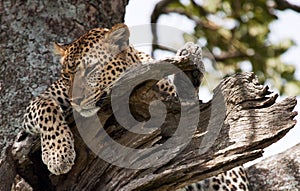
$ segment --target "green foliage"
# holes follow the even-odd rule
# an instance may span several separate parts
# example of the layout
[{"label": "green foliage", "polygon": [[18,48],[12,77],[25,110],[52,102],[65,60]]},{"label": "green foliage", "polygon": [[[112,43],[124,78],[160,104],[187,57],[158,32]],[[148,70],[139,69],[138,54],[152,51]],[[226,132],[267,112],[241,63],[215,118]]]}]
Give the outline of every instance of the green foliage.
[{"label": "green foliage", "polygon": [[184,1],[174,0],[167,5],[165,13],[177,13],[183,15],[192,20],[196,23],[193,33],[184,35],[185,40],[189,40],[194,39],[195,42],[201,38],[201,42],[206,42],[205,46],[211,51],[216,60],[215,69],[219,69],[224,76],[243,71],[242,64],[246,63],[250,64],[253,72],[258,76],[261,83],[270,82],[273,88],[277,88],[282,94],[291,95],[300,95],[300,82],[295,79],[295,67],[282,62],[280,56],[287,51],[290,47],[294,45],[292,41],[288,39],[278,44],[273,44],[267,39],[270,33],[269,24],[277,19],[274,13],[274,8],[271,7],[272,1],[259,0],[255,1],[249,0],[203,0],[198,4],[194,1]]}]

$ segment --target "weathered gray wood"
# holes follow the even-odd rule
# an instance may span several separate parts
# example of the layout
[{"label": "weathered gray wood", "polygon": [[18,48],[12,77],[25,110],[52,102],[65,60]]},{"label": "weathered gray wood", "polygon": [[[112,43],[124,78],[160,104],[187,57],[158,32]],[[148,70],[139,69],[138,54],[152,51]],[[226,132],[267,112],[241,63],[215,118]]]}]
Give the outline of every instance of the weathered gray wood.
[{"label": "weathered gray wood", "polygon": [[267,158],[264,160],[248,168],[247,171],[249,179],[250,184],[253,190],[257,190],[272,191],[270,190],[284,191],[288,190],[295,191],[300,190],[300,144],[298,144],[283,152]]}]

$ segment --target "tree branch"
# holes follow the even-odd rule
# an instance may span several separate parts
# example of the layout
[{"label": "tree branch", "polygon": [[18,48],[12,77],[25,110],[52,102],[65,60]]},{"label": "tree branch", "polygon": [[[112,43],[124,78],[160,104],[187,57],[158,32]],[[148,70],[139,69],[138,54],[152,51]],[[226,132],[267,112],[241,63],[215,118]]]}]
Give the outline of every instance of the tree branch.
[{"label": "tree branch", "polygon": [[[196,16],[190,14],[182,8],[181,7],[175,8],[170,8],[167,6],[171,3],[175,1],[173,0],[165,0],[160,2],[155,6],[155,7],[152,13],[151,18],[151,23],[157,23],[158,18],[163,14],[176,13],[180,15],[186,16],[186,17],[195,22],[196,26],[201,26],[206,29],[213,31],[217,31],[221,27],[215,23],[211,21],[206,19],[202,19]],[[214,59],[217,61],[223,61],[227,59],[238,58],[246,58],[250,56],[240,51],[236,50],[237,51],[230,51],[226,52],[224,51],[219,55],[215,55],[214,53],[214,57],[209,59]],[[172,49],[168,47],[159,45],[158,40],[156,25],[152,25],[151,28],[153,36],[152,51],[153,49],[152,53],[153,55],[153,51],[157,49],[170,51],[171,52],[177,52]],[[193,1],[191,3],[198,8],[200,13],[204,16],[208,14],[202,7],[198,5]],[[211,57],[210,53],[208,57]]]},{"label": "tree branch", "polygon": [[[206,178],[254,159],[260,157],[264,148],[282,138],[297,122],[293,119],[297,113],[292,111],[296,104],[296,98],[288,98],[281,102],[275,103],[277,95],[271,94],[267,87],[261,86],[253,73],[246,73],[232,76],[223,80],[215,90],[213,99],[208,103],[200,103],[199,108],[191,105],[187,111],[193,111],[200,110],[199,123],[191,141],[181,153],[177,143],[181,140],[181,135],[174,133],[178,127],[178,122],[182,120],[186,121],[185,128],[187,132],[193,121],[188,115],[184,120],[180,115],[182,106],[178,100],[170,99],[161,96],[153,87],[157,80],[150,80],[139,85],[132,93],[129,103],[132,115],[140,121],[146,121],[153,118],[149,112],[150,103],[158,99],[163,100],[168,111],[164,122],[162,126],[148,134],[137,134],[129,132],[120,126],[112,113],[109,102],[101,109],[99,118],[104,127],[105,131],[101,128],[91,129],[97,126],[97,120],[82,120],[76,121],[77,128],[73,128],[75,136],[77,157],[75,165],[68,174],[59,176],[50,175],[44,167],[37,167],[41,162],[40,151],[39,147],[25,151],[15,146],[21,143],[16,140],[14,150],[18,150],[15,160],[19,162],[17,167],[19,174],[23,177],[35,188],[43,188],[43,190],[50,190],[54,188],[58,190],[139,190],[172,190]],[[119,154],[126,154],[122,160],[127,164],[141,161],[140,167],[147,166],[147,159],[160,154],[172,160],[150,168],[128,169],[112,165],[99,158],[88,148],[76,129],[80,127],[86,127],[83,132],[90,131],[90,142],[95,141],[98,150],[94,153],[110,156],[118,161]],[[158,145],[163,145],[171,138],[176,139],[175,144],[168,148],[144,155],[133,153],[119,153],[109,148],[107,141],[108,136],[113,138],[117,142],[128,147],[139,149],[146,148],[152,148]],[[124,89],[130,89],[130,85],[138,79],[141,74],[148,74],[152,75],[163,68],[156,66],[166,61],[157,61],[144,67],[136,67],[131,69],[122,76]],[[182,57],[181,59],[168,59],[166,60],[184,71],[196,70],[197,66],[190,64],[186,58]],[[27,139],[23,139],[25,145],[38,145]],[[28,162],[20,163],[20,156],[25,156]],[[124,104],[122,100],[117,101],[117,105]],[[70,126],[74,127],[75,123],[70,120]],[[141,128],[146,128],[143,122]],[[37,180],[29,177],[37,177]],[[154,161],[149,159],[148,163]],[[157,111],[160,116],[160,110]]]},{"label": "tree branch", "polygon": [[299,6],[292,4],[285,0],[275,0],[276,4],[276,9],[281,10],[291,9],[292,10],[300,13],[300,6]]}]

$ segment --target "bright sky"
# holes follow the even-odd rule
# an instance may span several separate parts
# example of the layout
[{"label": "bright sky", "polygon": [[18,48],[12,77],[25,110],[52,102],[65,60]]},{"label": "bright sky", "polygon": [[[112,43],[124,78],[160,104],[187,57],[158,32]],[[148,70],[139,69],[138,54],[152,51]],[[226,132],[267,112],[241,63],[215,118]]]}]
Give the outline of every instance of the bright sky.
[{"label": "bright sky", "polygon": [[[270,41],[276,43],[283,39],[289,38],[295,41],[296,45],[281,57],[287,63],[295,65],[297,69],[296,74],[297,78],[300,79],[300,65],[299,61],[300,45],[300,13],[296,13],[292,11],[288,10],[283,12],[281,10],[277,13],[279,20],[271,24],[270,28],[271,30]],[[130,0],[126,10],[125,22],[129,27],[134,26],[146,24],[150,24],[150,16],[155,5],[160,0],[143,0],[145,1],[137,0]],[[281,152],[294,145],[300,143],[299,136],[300,134],[300,96],[297,96],[298,104],[295,110],[298,111],[299,115],[295,118],[299,123],[282,139],[276,143],[265,149],[264,158],[273,154]],[[191,32],[193,28],[193,23],[187,19],[179,16],[173,15],[168,16],[164,16],[159,19],[160,24],[166,25],[174,27],[178,30],[186,32]],[[169,46],[175,47],[179,46],[183,43],[181,40],[181,36],[176,34],[171,34],[172,42],[175,43]],[[135,35],[145,37],[147,33],[151,33],[150,29],[146,29],[149,31],[143,31],[142,35],[138,33],[132,33],[131,36]],[[289,0],[289,2],[300,5],[300,0]],[[148,52],[150,49],[145,48],[143,51]],[[259,159],[255,161],[262,160]]]}]

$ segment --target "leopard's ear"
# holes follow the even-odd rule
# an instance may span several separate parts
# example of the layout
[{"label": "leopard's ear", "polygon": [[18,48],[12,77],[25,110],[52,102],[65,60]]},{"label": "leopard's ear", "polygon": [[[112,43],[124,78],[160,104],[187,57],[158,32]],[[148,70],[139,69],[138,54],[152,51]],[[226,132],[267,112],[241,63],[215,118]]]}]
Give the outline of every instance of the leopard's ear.
[{"label": "leopard's ear", "polygon": [[106,34],[105,39],[108,44],[113,46],[111,48],[113,49],[114,53],[118,53],[121,51],[122,51],[127,48],[129,43],[129,39],[130,33],[128,28],[126,24],[121,23],[113,26],[111,30]]},{"label": "leopard's ear", "polygon": [[53,47],[54,45],[54,53],[61,56],[60,62],[62,65],[66,54],[66,52],[67,46],[59,43],[54,42],[53,45],[54,43]]},{"label": "leopard's ear", "polygon": [[54,43],[54,53],[60,55],[61,56],[65,56],[65,53],[67,46],[63,45],[64,44],[54,42],[53,45]]}]

